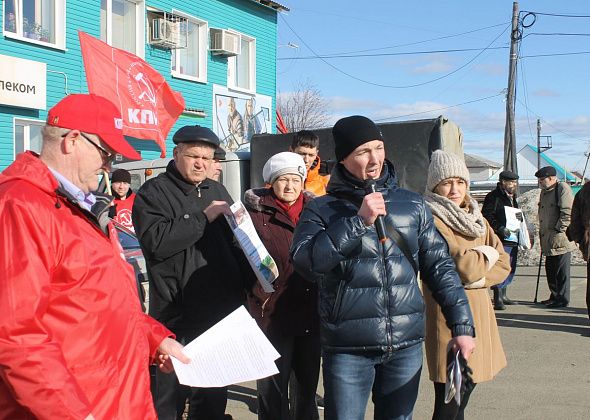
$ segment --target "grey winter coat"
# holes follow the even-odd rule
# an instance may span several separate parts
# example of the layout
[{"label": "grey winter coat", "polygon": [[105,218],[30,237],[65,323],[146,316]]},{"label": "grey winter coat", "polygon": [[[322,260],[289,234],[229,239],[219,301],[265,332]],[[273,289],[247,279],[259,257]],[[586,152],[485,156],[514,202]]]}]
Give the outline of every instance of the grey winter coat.
[{"label": "grey winter coat", "polygon": [[538,209],[539,230],[541,249],[544,255],[549,256],[561,255],[576,249],[575,244],[568,239],[566,235],[566,230],[570,223],[573,200],[573,192],[567,183],[557,182],[553,188],[546,190],[541,190]]}]

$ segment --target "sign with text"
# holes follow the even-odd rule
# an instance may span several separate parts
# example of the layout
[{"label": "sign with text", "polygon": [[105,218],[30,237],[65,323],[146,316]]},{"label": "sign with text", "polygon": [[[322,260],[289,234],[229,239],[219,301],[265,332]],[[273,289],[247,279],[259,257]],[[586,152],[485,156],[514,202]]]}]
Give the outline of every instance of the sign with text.
[{"label": "sign with text", "polygon": [[46,109],[46,63],[23,59],[0,54],[0,105],[7,105],[11,106],[44,110]]}]

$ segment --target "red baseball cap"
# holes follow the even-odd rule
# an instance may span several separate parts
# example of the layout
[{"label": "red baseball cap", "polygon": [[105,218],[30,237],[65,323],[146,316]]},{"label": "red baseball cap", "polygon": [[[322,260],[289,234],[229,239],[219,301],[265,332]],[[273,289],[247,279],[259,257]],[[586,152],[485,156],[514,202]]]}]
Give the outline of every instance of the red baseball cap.
[{"label": "red baseball cap", "polygon": [[102,96],[91,94],[71,94],[64,98],[49,110],[47,120],[48,125],[64,128],[75,129],[82,132],[96,135],[113,150],[127,158],[135,160],[141,160],[141,156],[125,139],[122,132],[123,122],[120,112],[114,104]]}]

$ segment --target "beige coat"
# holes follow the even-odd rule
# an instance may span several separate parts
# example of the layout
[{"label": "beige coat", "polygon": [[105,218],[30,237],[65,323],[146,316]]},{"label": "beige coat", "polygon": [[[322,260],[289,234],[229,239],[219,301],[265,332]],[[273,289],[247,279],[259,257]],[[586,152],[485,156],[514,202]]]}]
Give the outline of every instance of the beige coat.
[{"label": "beige coat", "polygon": [[[488,291],[489,287],[500,283],[506,278],[510,271],[509,255],[505,253],[501,242],[486,221],[487,232],[485,236],[480,238],[468,238],[453,231],[435,216],[435,225],[448,244],[450,253],[456,264],[458,273],[465,287],[485,277],[485,286],[481,288],[469,289],[465,290],[473,316],[476,336],[475,341],[476,349],[467,362],[473,371],[472,377],[475,383],[491,380],[507,363],[501,342],[494,312],[492,308]],[[447,346],[451,338],[451,333],[446,324],[440,307],[434,300],[428,288],[424,284],[424,293],[426,305],[426,354],[430,377],[432,381],[442,383],[446,382],[446,368]],[[479,251],[472,249],[481,245],[489,245],[498,251],[499,257],[496,263],[488,270],[486,257]]]},{"label": "beige coat", "polygon": [[549,256],[561,255],[576,250],[575,244],[569,241],[566,235],[566,230],[570,223],[572,207],[574,198],[572,190],[567,183],[557,182],[554,187],[548,190],[541,190],[538,209],[539,230],[541,249],[544,255]]}]

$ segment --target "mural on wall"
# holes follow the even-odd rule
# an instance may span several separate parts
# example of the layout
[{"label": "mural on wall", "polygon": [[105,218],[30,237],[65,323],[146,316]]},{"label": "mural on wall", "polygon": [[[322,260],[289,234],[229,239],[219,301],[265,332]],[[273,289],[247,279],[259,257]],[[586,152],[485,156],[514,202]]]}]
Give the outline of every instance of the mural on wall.
[{"label": "mural on wall", "polygon": [[270,133],[272,127],[270,115],[271,116],[272,97],[263,95],[247,95],[229,91],[227,87],[215,85],[213,99],[214,97],[213,116],[214,120],[213,129],[220,139],[222,147],[226,150],[232,151],[248,149],[250,140],[254,134],[265,133]]}]

